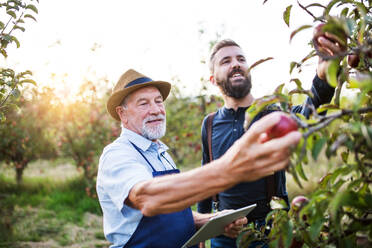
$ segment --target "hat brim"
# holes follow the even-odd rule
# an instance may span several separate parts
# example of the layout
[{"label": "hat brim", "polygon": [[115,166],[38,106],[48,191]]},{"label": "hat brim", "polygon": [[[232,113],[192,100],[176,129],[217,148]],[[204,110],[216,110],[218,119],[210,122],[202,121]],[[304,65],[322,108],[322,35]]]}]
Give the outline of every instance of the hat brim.
[{"label": "hat brim", "polygon": [[171,88],[171,84],[167,82],[163,81],[150,81],[150,82],[134,85],[116,92],[110,96],[107,102],[107,110],[111,116],[115,119],[119,121],[121,121],[119,116],[116,111],[116,107],[120,105],[126,96],[127,96],[134,91],[144,87],[153,86],[158,88],[164,100],[168,97]]}]

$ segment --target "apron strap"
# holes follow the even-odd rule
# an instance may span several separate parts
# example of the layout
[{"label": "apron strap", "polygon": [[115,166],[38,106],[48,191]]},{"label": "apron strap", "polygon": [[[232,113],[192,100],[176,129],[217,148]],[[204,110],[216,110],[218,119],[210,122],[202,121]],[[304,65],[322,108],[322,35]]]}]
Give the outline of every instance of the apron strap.
[{"label": "apron strap", "polygon": [[134,143],[130,142],[133,146],[142,156],[146,161],[152,169],[154,173],[155,171],[156,173],[156,171],[149,161],[148,160],[140,150]]}]

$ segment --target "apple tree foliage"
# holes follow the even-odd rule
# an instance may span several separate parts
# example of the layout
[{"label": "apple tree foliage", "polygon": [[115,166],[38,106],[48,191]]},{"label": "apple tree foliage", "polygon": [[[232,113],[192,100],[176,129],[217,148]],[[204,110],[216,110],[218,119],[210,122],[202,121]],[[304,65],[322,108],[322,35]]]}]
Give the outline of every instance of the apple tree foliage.
[{"label": "apple tree foliage", "polygon": [[[317,170],[320,153],[325,156],[328,160],[335,159],[327,173],[322,177],[314,191],[308,196],[309,200],[301,203],[299,208],[292,206],[288,212],[284,210],[286,204],[280,199],[272,199],[271,204],[273,211],[268,214],[266,222],[272,222],[272,228],[269,235],[264,235],[265,227],[258,231],[250,224],[238,238],[241,247],[247,247],[250,242],[259,239],[263,240],[272,247],[372,247],[372,241],[372,115],[372,0],[332,0],[325,4],[314,2],[304,6],[300,0],[296,2],[305,12],[313,17],[314,23],[303,25],[292,32],[290,39],[303,30],[311,28],[323,22],[322,31],[331,33],[345,41],[346,49],[344,53],[333,56],[322,57],[330,62],[326,73],[328,83],[335,88],[335,94],[331,103],[321,106],[307,119],[298,114],[292,114],[301,128],[303,137],[293,154],[288,171],[301,188],[303,181],[309,180],[304,170],[304,166],[311,166],[310,170]],[[273,95],[258,99],[249,111],[249,115],[254,115],[263,108],[272,103],[279,104],[286,113],[293,104],[293,95],[298,94],[312,95],[309,91],[303,90],[301,82],[298,78],[291,78],[290,83],[296,83],[296,88],[287,93],[283,89],[283,85],[278,86]],[[290,73],[296,70],[300,73],[311,57],[323,55],[314,49],[300,61],[290,63]],[[283,19],[289,27],[292,5],[288,5],[283,14]],[[314,14],[314,9],[321,10],[321,15]],[[313,41],[308,43],[313,47]],[[316,163],[309,163],[312,159]]]},{"label": "apple tree foliage", "polygon": [[26,97],[22,96],[15,103],[21,108],[14,108],[6,112],[5,119],[0,125],[0,162],[4,162],[15,169],[16,173],[16,180],[17,184],[21,183],[24,170],[28,165],[31,162],[37,159],[48,159],[55,158],[57,154],[55,147],[55,134],[49,126],[50,121],[48,111],[49,113],[49,105],[45,104],[49,95],[45,93],[34,90],[31,96]]},{"label": "apple tree foliage", "polygon": [[201,127],[203,119],[207,114],[216,110],[222,104],[222,100],[217,97],[204,94],[202,93],[206,91],[206,88],[202,89],[199,95],[195,97],[182,95],[182,89],[178,87],[176,82],[172,82],[172,87],[171,94],[165,102],[167,117],[167,128],[165,137],[160,139],[169,147],[169,152],[179,168],[186,170],[201,166],[202,149],[201,144]]},{"label": "apple tree foliage", "polygon": [[[20,47],[20,43],[15,34],[20,31],[25,32],[25,23],[30,20],[32,21],[36,21],[34,15],[38,13],[38,10],[34,3],[39,1],[27,0],[29,1],[13,0],[8,0],[6,1],[0,1],[0,56],[4,59],[8,57],[8,51],[9,45],[14,45],[18,48]],[[36,83],[31,79],[32,71],[17,72],[11,68],[0,67],[0,122],[5,119],[5,112],[11,108],[17,106],[13,100],[16,100],[20,95],[20,89],[22,85],[30,83],[36,85]]]},{"label": "apple tree foliage", "polygon": [[98,161],[99,157],[105,146],[113,141],[116,137],[120,135],[120,123],[112,119],[106,111],[106,104],[107,95],[100,96],[96,85],[91,82],[87,81],[80,87],[80,91],[74,101],[70,103],[65,103],[61,102],[59,105],[64,107],[60,111],[57,121],[58,137],[57,146],[62,156],[72,158],[78,170],[82,170],[85,179],[87,183],[86,191],[89,196],[96,197],[95,189]]}]

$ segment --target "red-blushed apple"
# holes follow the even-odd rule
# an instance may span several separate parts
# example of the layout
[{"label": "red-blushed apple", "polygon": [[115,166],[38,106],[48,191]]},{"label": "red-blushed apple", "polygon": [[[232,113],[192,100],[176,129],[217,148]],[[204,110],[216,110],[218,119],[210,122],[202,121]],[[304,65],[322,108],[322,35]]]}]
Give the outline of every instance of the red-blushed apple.
[{"label": "red-blushed apple", "polygon": [[360,59],[359,55],[357,54],[352,54],[348,55],[347,61],[349,66],[353,68],[356,68],[358,66]]},{"label": "red-blushed apple", "polygon": [[295,238],[293,238],[291,243],[289,247],[290,248],[299,248],[303,247],[304,241],[302,240],[298,240]]},{"label": "red-blushed apple", "polygon": [[291,207],[293,210],[293,211],[298,213],[309,201],[307,197],[300,195],[298,196],[297,196],[293,199],[291,203]]},{"label": "red-blushed apple", "polygon": [[295,120],[294,120],[290,117],[286,115],[281,115],[279,122],[272,127],[268,132],[267,130],[267,134],[269,138],[269,139],[278,138],[283,136],[292,131],[294,131],[298,130],[298,126]]},{"label": "red-blushed apple", "polygon": [[[299,213],[304,206],[308,204],[309,200],[307,197],[300,195],[294,198],[291,203],[291,208],[293,212],[294,212],[298,219],[298,217]],[[305,221],[307,220],[307,216],[305,215],[303,215],[302,218],[303,221]]]}]

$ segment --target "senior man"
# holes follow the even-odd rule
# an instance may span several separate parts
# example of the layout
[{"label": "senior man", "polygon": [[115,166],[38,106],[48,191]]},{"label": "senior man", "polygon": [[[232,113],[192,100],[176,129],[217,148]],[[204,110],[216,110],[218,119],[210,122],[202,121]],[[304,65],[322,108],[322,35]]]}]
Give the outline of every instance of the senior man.
[{"label": "senior man", "polygon": [[[271,140],[264,143],[260,142],[265,132],[279,121],[281,113],[271,114],[256,122],[223,156],[207,165],[181,174],[167,152],[168,147],[159,140],[165,133],[166,127],[166,116],[164,102],[170,91],[171,86],[168,82],[152,80],[144,75],[133,70],[128,70],[120,78],[107,102],[107,109],[111,116],[122,123],[122,133],[114,142],[105,147],[100,158],[97,180],[97,191],[103,214],[104,230],[106,238],[112,243],[112,247],[132,247],[175,248],[180,247],[194,234],[196,230],[216,214],[202,214],[191,211],[190,206],[199,201],[231,187],[241,182],[253,181],[285,168],[289,161],[290,147],[297,144],[301,136],[299,132],[292,132],[281,138]],[[246,218],[242,218],[225,227],[225,236],[236,237],[243,224],[247,222]]]}]

